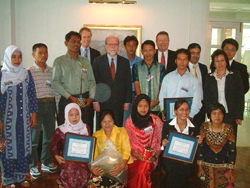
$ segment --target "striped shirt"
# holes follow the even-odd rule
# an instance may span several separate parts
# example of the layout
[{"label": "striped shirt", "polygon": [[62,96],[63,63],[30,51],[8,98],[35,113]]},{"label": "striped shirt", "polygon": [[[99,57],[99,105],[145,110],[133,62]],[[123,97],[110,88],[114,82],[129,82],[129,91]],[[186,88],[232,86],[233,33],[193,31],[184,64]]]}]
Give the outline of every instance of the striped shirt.
[{"label": "striped shirt", "polygon": [[55,97],[56,96],[56,92],[55,91],[52,87],[51,83],[52,73],[52,67],[51,67],[46,64],[46,68],[44,72],[43,72],[41,67],[39,67],[35,62],[32,67],[27,68],[30,70],[32,75],[34,79],[37,96],[38,99],[41,98]]}]

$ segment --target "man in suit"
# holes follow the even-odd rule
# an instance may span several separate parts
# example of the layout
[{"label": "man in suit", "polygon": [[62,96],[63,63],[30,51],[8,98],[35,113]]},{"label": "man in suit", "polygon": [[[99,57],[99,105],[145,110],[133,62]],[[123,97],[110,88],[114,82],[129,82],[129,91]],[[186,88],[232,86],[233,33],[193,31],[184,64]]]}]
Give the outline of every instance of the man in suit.
[{"label": "man in suit", "polygon": [[[91,48],[90,47],[91,40],[92,36],[92,33],[90,29],[86,27],[82,27],[79,32],[81,36],[81,43],[80,52],[79,50],[80,55],[87,58],[91,64],[92,65],[95,58],[100,56],[100,52],[98,50]],[[89,127],[90,126],[91,128],[91,134],[93,133],[92,126],[93,128],[93,123],[94,113],[93,104],[92,102],[88,108],[89,112],[89,119],[91,119]]]},{"label": "man in suit", "polygon": [[[198,78],[198,82],[200,86],[202,89],[202,94],[201,99],[202,104],[203,104],[203,101],[204,96],[203,94],[205,83],[206,78],[208,73],[207,66],[198,62],[200,58],[200,56],[201,48],[199,44],[195,43],[191,43],[188,47],[189,53],[190,51],[191,57],[189,63],[189,69],[192,74]],[[205,109],[204,105],[202,105],[203,106],[202,107],[199,112],[199,113],[194,116],[194,121],[200,126],[205,120]]]},{"label": "man in suit", "polygon": [[236,61],[233,59],[238,49],[238,45],[239,46],[237,41],[231,38],[227,38],[229,39],[225,39],[222,44],[221,47],[225,52],[227,55],[229,60],[230,68],[233,70],[231,71],[235,70],[240,72],[241,77],[244,89],[244,93],[246,94],[248,92],[249,88],[249,76],[247,70],[247,66],[241,63]]},{"label": "man in suit", "polygon": [[89,46],[91,42],[92,34],[91,30],[89,28],[85,27],[81,28],[79,32],[81,36],[81,42],[80,55],[85,57],[88,58],[91,63],[91,66],[93,63],[95,58],[100,56],[100,52],[99,51],[94,49]]},{"label": "man in suit", "polygon": [[154,59],[162,64],[165,68],[165,75],[170,72],[175,70],[177,67],[175,61],[176,55],[175,51],[170,50],[168,49],[170,40],[169,41],[169,36],[167,32],[163,31],[162,31],[158,33],[156,37],[156,44],[158,48],[158,49],[155,54]]},{"label": "man in suit", "polygon": [[[96,83],[104,83],[109,86],[111,91],[111,95],[109,99],[105,102],[94,102],[93,106],[95,111],[99,112],[100,110],[109,109],[113,110],[115,118],[115,125],[122,127],[123,123],[123,117],[124,111],[129,110],[129,107],[132,100],[132,88],[130,66],[129,61],[125,58],[121,56],[117,55],[119,48],[119,39],[114,36],[108,36],[105,41],[105,46],[107,54],[103,55],[99,57],[95,58],[93,65],[93,69],[96,81]],[[97,130],[100,129],[100,125],[97,124]]]}]

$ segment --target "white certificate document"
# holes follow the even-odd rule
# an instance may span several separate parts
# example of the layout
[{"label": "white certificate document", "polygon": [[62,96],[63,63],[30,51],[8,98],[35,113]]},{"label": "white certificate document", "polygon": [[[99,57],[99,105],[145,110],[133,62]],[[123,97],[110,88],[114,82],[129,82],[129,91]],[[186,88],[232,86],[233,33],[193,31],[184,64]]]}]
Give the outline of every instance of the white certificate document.
[{"label": "white certificate document", "polygon": [[87,151],[87,143],[72,142],[71,153],[73,154],[77,154],[86,155]]},{"label": "white certificate document", "polygon": [[180,140],[175,140],[174,142],[172,151],[180,153],[187,155],[189,151],[190,145],[190,144],[184,142],[178,141]]}]

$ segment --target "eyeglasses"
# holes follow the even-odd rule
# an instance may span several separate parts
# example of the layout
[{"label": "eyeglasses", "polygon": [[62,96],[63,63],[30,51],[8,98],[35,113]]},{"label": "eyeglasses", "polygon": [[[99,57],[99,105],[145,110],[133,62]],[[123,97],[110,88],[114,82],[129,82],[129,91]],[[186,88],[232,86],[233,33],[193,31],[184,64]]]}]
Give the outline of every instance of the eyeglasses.
[{"label": "eyeglasses", "polygon": [[115,46],[115,47],[119,45],[120,44],[117,44],[107,43],[108,46]]}]

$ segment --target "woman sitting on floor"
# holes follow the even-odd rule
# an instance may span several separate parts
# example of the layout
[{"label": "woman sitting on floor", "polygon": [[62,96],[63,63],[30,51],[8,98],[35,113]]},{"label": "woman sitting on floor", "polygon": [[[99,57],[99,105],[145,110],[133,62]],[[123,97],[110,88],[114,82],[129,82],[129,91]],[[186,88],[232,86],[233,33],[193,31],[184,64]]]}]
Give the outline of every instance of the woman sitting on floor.
[{"label": "woman sitting on floor", "polygon": [[65,108],[65,123],[57,128],[53,136],[52,144],[51,149],[52,154],[56,161],[59,165],[61,171],[58,178],[57,183],[59,184],[59,188],[81,188],[85,187],[89,179],[90,175],[90,171],[88,167],[87,163],[76,162],[72,161],[66,161],[63,157],[63,152],[65,140],[65,135],[68,131],[68,133],[73,133],[83,135],[90,135],[90,130],[88,126],[82,122],[81,117],[81,110],[78,104],[70,103]]}]

